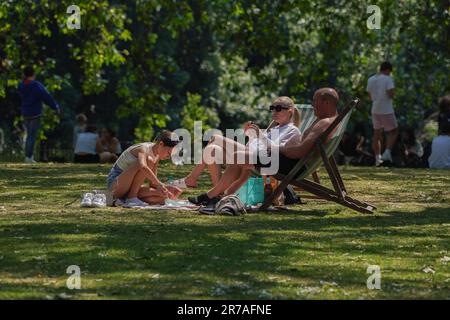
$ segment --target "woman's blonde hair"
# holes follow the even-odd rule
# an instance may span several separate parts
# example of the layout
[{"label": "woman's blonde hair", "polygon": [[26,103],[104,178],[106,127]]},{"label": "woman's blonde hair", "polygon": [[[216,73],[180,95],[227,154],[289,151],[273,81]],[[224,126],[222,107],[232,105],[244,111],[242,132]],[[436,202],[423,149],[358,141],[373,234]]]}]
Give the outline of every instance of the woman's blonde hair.
[{"label": "woman's blonde hair", "polygon": [[297,127],[300,125],[300,113],[296,107],[294,101],[290,98],[286,96],[283,96],[276,98],[273,103],[274,105],[278,104],[283,106],[288,107],[292,110],[292,114],[291,118],[294,125]]}]

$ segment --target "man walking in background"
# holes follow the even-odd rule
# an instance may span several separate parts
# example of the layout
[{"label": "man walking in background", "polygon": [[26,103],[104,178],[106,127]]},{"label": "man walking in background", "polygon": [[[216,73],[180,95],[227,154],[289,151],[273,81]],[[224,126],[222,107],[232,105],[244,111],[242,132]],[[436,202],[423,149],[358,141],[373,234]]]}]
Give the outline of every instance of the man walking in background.
[{"label": "man walking in background", "polygon": [[[398,135],[397,122],[393,107],[392,100],[394,96],[394,84],[390,74],[393,68],[390,62],[386,61],[380,65],[379,73],[369,78],[366,89],[372,102],[372,107],[371,111],[374,131],[372,146],[375,156],[375,165],[377,166],[381,165],[384,161],[392,161],[391,151],[396,141]],[[386,146],[383,155],[381,155],[381,151],[383,139],[383,130],[387,132],[388,138],[387,136]]]},{"label": "man walking in background", "polygon": [[33,67],[29,66],[24,69],[24,80],[19,84],[18,88],[21,99],[21,113],[24,119],[24,123],[26,131],[25,156],[25,163],[35,163],[33,156],[33,152],[36,139],[40,124],[43,106],[42,103],[44,103],[53,109],[60,116],[60,110],[59,106],[47,91],[43,84],[35,80],[35,73]]}]

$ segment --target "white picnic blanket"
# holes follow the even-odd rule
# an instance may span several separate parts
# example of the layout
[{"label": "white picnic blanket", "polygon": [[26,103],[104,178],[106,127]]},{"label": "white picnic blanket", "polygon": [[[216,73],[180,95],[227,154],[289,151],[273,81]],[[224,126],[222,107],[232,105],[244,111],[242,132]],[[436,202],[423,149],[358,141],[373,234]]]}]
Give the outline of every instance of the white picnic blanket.
[{"label": "white picnic blanket", "polygon": [[149,210],[174,210],[191,211],[195,211],[199,209],[199,206],[193,204],[186,200],[176,200],[166,199],[165,204],[163,205],[151,205],[143,207],[132,207],[135,208]]}]

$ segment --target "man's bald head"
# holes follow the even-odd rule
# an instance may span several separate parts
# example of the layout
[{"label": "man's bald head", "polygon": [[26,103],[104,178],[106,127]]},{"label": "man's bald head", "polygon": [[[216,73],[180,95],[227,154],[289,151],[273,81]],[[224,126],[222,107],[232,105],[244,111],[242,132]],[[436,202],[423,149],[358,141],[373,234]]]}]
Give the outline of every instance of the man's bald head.
[{"label": "man's bald head", "polygon": [[322,88],[317,90],[314,94],[313,99],[313,103],[315,111],[316,116],[320,118],[324,118],[334,116],[337,111],[337,105],[339,100],[339,96],[335,89],[331,88]]},{"label": "man's bald head", "polygon": [[331,88],[323,88],[316,90],[316,91],[314,95],[316,97],[322,101],[327,101],[333,103],[337,106],[337,104],[339,100],[339,96],[335,89]]}]

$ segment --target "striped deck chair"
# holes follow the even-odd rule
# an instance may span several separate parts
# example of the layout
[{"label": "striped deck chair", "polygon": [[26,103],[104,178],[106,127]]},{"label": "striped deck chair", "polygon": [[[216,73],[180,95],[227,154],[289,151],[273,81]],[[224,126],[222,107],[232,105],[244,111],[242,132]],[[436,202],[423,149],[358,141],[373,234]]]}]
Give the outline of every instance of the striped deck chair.
[{"label": "striped deck chair", "polygon": [[[316,117],[314,113],[314,109],[312,105],[306,104],[296,104],[295,106],[298,110],[300,114],[300,120],[299,129],[301,133],[305,132],[312,124],[316,119]],[[317,170],[311,172],[313,179],[316,183],[320,183],[320,180],[318,175]]]},{"label": "striped deck chair", "polygon": [[[323,199],[335,202],[362,213],[372,213],[377,208],[372,205],[352,198],[347,196],[347,192],[333,155],[340,143],[353,109],[359,105],[360,99],[354,99],[349,102],[343,110],[325,132],[317,139],[313,151],[303,158],[299,160],[295,167],[286,176],[278,174],[274,177],[281,182],[274,191],[264,202],[259,211],[265,210],[270,206],[274,199],[280,195],[286,187],[290,184],[297,186]],[[316,171],[323,163],[333,186],[334,190],[328,188],[318,183],[306,179],[309,175]],[[304,116],[300,125],[300,130],[303,132],[314,122],[315,118],[311,106],[300,105],[299,110],[302,116]],[[304,165],[307,169],[295,179],[292,179],[296,174]],[[325,143],[324,142],[335,127],[338,127],[329,141]]]}]

